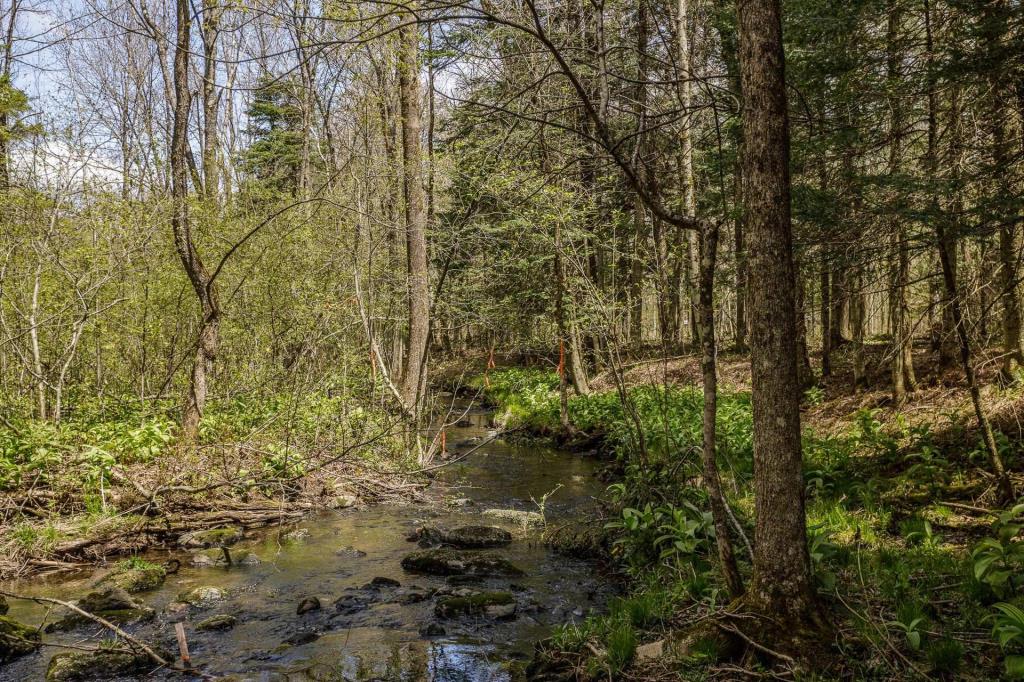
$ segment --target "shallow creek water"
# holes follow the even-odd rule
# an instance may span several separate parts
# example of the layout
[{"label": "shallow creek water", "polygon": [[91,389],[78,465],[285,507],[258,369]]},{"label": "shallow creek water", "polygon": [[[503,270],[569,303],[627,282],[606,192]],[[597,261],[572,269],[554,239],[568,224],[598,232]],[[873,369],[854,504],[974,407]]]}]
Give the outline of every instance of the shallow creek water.
[{"label": "shallow creek water", "polygon": [[[152,621],[125,629],[169,651],[177,652],[173,623],[184,620],[193,663],[208,673],[238,680],[367,680],[495,681],[509,679],[508,662],[528,658],[536,641],[548,634],[554,625],[580,619],[602,607],[612,590],[589,563],[552,552],[539,544],[539,534],[479,514],[485,509],[502,508],[537,511],[534,501],[561,485],[544,505],[548,522],[555,525],[584,513],[604,487],[595,477],[597,461],[553,450],[498,441],[487,444],[463,460],[440,470],[430,492],[437,504],[353,509],[315,515],[290,528],[260,531],[232,548],[234,553],[251,550],[261,563],[230,567],[192,567],[188,554],[178,553],[183,566],[158,589],[137,596],[158,615]],[[500,525],[512,530],[516,539],[507,547],[489,551],[505,556],[526,573],[523,577],[486,579],[472,589],[511,591],[518,609],[514,619],[496,621],[487,618],[440,620],[434,615],[434,599],[407,605],[392,601],[411,591],[450,588],[451,578],[411,575],[400,568],[401,558],[419,548],[405,538],[417,527],[425,524],[446,528],[467,524]],[[100,572],[59,581],[30,580],[6,586],[16,592],[73,600],[88,591]],[[60,649],[46,647],[0,669],[0,680],[43,680],[49,658]],[[343,616],[332,603],[346,593],[355,594],[376,576],[399,580],[402,587],[381,589],[367,609]],[[227,590],[227,599],[205,609],[168,610],[179,593],[202,584]],[[455,456],[473,446],[467,441],[487,437],[489,415],[481,411],[467,414],[472,426],[448,430],[448,443]],[[97,626],[87,625],[66,633],[44,635],[44,641],[92,647],[109,635]],[[32,602],[12,602],[10,615],[31,625],[60,617]],[[233,614],[239,623],[227,632],[197,632],[193,625],[214,614]],[[295,613],[300,600],[316,595],[324,607],[300,616]],[[445,628],[442,636],[425,636],[420,631],[433,622]],[[320,635],[308,643],[288,645],[284,641],[310,639],[309,631]],[[304,528],[308,535],[290,540],[286,533]],[[162,562],[168,555],[154,555],[151,559]]]}]

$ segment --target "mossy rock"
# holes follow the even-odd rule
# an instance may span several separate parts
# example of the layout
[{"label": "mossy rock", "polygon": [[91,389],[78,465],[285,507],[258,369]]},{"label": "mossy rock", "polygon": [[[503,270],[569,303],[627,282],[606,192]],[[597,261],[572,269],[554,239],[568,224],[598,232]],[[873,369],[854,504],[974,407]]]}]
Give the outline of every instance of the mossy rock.
[{"label": "mossy rock", "polygon": [[228,565],[228,555],[231,559],[231,566],[249,566],[261,564],[261,560],[255,553],[248,549],[228,550],[222,546],[215,549],[208,549],[193,554],[190,560],[191,565],[199,568],[212,567],[223,567]]},{"label": "mossy rock", "polygon": [[91,613],[97,613],[139,608],[142,604],[130,596],[126,590],[115,585],[105,585],[94,591],[87,594],[76,603],[82,609]]},{"label": "mossy rock", "polygon": [[544,517],[538,512],[525,511],[512,509],[489,509],[482,512],[482,515],[517,524],[523,528],[538,527],[544,525]]},{"label": "mossy rock", "polygon": [[[156,668],[154,661],[144,654],[102,649],[91,652],[58,653],[51,659],[46,672],[46,682],[76,682],[88,680],[105,680],[145,673]],[[161,655],[166,660],[173,659],[169,654],[163,653]]]},{"label": "mossy rock", "polygon": [[403,558],[401,564],[404,570],[414,573],[445,576],[454,575],[509,576],[523,576],[523,571],[504,558],[490,554],[471,554],[448,549],[431,549],[412,553]]},{"label": "mossy rock", "polygon": [[38,648],[40,641],[40,634],[38,630],[23,624],[6,616],[0,616],[0,664],[33,652]]},{"label": "mossy rock", "polygon": [[179,537],[178,544],[187,548],[204,548],[230,546],[243,539],[244,533],[240,527],[227,527],[186,533]]},{"label": "mossy rock", "polygon": [[227,598],[226,592],[219,588],[211,586],[199,586],[183,592],[178,595],[178,601],[185,603],[198,608],[205,608],[210,606]]},{"label": "mossy rock", "polygon": [[9,609],[9,605],[7,599],[2,595],[0,595],[0,616],[8,614]]},{"label": "mossy rock", "polygon": [[[152,618],[155,612],[130,596],[123,588],[109,584],[100,587],[96,590],[87,594],[75,604],[84,611],[121,625],[139,622]],[[52,632],[68,630],[91,621],[78,613],[70,613],[60,620],[45,626],[45,632]]]},{"label": "mossy rock", "polygon": [[97,583],[97,585],[112,584],[131,594],[152,590],[160,586],[166,578],[166,571],[162,566],[140,562],[135,564],[116,568]]},{"label": "mossy rock", "polygon": [[463,596],[451,596],[440,599],[435,606],[435,615],[441,618],[455,618],[465,616],[485,616],[497,619],[512,618],[516,612],[516,603],[514,598],[509,592],[478,592]]},{"label": "mossy rock", "polygon": [[223,631],[232,629],[237,623],[237,619],[233,616],[225,614],[221,614],[212,616],[201,621],[195,626],[197,631]]},{"label": "mossy rock", "polygon": [[470,525],[449,529],[440,529],[428,526],[418,529],[416,536],[422,542],[445,545],[463,549],[477,549],[498,547],[508,545],[513,540],[510,531],[494,526],[476,525]]}]

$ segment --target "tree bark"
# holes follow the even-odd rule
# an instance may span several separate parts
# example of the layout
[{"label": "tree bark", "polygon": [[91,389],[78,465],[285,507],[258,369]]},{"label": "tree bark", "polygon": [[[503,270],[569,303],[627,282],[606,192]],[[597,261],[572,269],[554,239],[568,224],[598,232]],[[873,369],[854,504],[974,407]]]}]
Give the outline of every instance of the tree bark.
[{"label": "tree bark", "polygon": [[865,343],[866,303],[864,291],[864,264],[858,264],[852,278],[852,285],[848,294],[848,310],[853,346],[853,387],[856,392],[867,385],[865,358]]},{"label": "tree bark", "polygon": [[[0,67],[0,83],[6,82],[9,86],[12,73],[14,35],[18,13],[21,4],[20,0],[12,0],[10,9],[7,15],[7,24],[4,37],[3,52],[3,61]],[[0,191],[6,191],[10,186],[10,175],[9,142],[6,135],[0,132]],[[0,131],[5,131],[10,124],[8,113],[4,110],[0,115]]]},{"label": "tree bark", "polygon": [[708,221],[701,230],[701,256],[699,280],[699,316],[701,348],[701,364],[703,384],[702,446],[702,458],[704,483],[707,488],[716,535],[716,542],[721,568],[730,594],[734,599],[744,594],[744,585],[737,566],[731,538],[727,504],[723,491],[717,463],[716,425],[717,411],[717,349],[715,331],[713,293],[719,231],[717,223]]},{"label": "tree bark", "polygon": [[[923,169],[928,177],[935,178],[938,174],[938,90],[931,0],[923,0],[925,38],[925,61],[927,77],[927,142]],[[956,356],[954,345],[958,334],[952,312],[952,301],[937,301],[941,306],[940,325],[937,333],[933,332],[933,346],[938,353],[938,363],[941,368],[947,368],[955,364]],[[940,279],[945,285],[945,267],[951,268],[951,275],[955,285],[957,277],[956,269],[955,248],[950,249],[948,244],[938,244],[940,253],[944,248],[950,257],[948,263],[942,263],[940,254]],[[952,95],[951,117],[953,120],[951,137],[957,137],[959,126],[959,107],[955,103],[958,99],[955,85]],[[933,189],[929,208],[934,217],[940,213],[937,192]],[[938,234],[938,240],[942,241],[946,238],[943,231]]]},{"label": "tree bark", "polygon": [[936,224],[938,250],[949,309],[954,320],[956,333],[959,343],[960,361],[968,386],[975,414],[987,452],[991,471],[995,479],[1000,504],[1008,504],[1014,500],[1014,490],[995,441],[992,428],[983,407],[973,361],[971,344],[959,297],[954,265],[956,242],[955,238],[948,234],[940,219]]},{"label": "tree bark", "polygon": [[821,339],[822,350],[821,369],[823,378],[830,377],[832,372],[831,367],[831,314],[832,310],[831,299],[830,273],[823,254],[823,261],[821,265],[819,287],[820,291]]},{"label": "tree bark", "polygon": [[201,307],[201,317],[189,390],[182,415],[183,440],[195,440],[206,403],[208,390],[208,375],[215,360],[219,343],[219,329],[220,307],[215,285],[196,248],[192,237],[188,205],[188,125],[191,95],[188,85],[190,55],[191,9],[188,0],[176,0],[177,21],[173,75],[174,108],[170,157],[172,188],[172,212],[171,223],[175,247]]},{"label": "tree bark", "polygon": [[[679,96],[684,119],[680,134],[680,161],[681,169],[680,180],[681,214],[692,219],[696,214],[696,202],[693,151],[692,119],[693,109],[692,98],[693,62],[689,38],[689,8],[690,0],[678,0],[677,15],[677,27],[678,58],[682,71]],[[689,303],[689,326],[691,333],[691,340],[696,348],[699,341],[700,327],[698,319],[699,297],[700,256],[697,232],[691,231],[686,237],[687,276],[686,281]]]},{"label": "tree bark", "polygon": [[[916,380],[912,356],[912,333],[909,321],[909,308],[907,302],[907,289],[909,285],[910,260],[906,229],[903,221],[897,212],[897,206],[893,204],[890,226],[892,242],[890,250],[889,304],[891,372],[893,401],[898,406],[906,402],[907,394],[916,391]],[[905,120],[899,88],[901,79],[900,66],[902,54],[898,48],[899,33],[903,17],[898,2],[890,0],[887,33],[887,70],[889,94],[890,126],[889,173],[893,186],[897,185],[896,180],[901,172]]]},{"label": "tree bark", "polygon": [[419,29],[413,14],[409,12],[402,15],[403,26],[400,30],[399,77],[403,156],[408,289],[408,342],[402,392],[409,408],[415,410],[421,401],[425,388],[429,327],[429,284],[426,231],[426,208],[422,161],[419,66]]},{"label": "tree bark", "polygon": [[203,146],[202,151],[203,193],[208,200],[212,201],[217,198],[219,181],[218,158],[218,108],[219,97],[216,90],[217,47],[221,9],[211,0],[204,0],[202,32],[203,46],[203,72],[202,95],[203,119]]},{"label": "tree bark", "polygon": [[815,381],[810,361],[807,339],[806,308],[806,290],[802,275],[802,270],[798,260],[795,267],[796,285],[796,337],[798,382],[802,392],[814,385]]},{"label": "tree bark", "polygon": [[792,626],[819,631],[825,626],[812,585],[806,535],[799,404],[800,396],[796,358],[795,276],[793,262],[789,162],[789,128],[784,73],[780,0],[739,0],[738,5],[740,67],[743,98],[744,155],[743,160],[745,227],[752,246],[749,257],[754,464],[756,524],[753,577],[747,603],[779,626],[778,631],[792,631]]},{"label": "tree bark", "polygon": [[1006,0],[999,0],[986,6],[982,17],[986,33],[986,45],[995,63],[988,71],[990,94],[991,159],[996,191],[993,212],[998,220],[999,254],[998,285],[1002,308],[1002,354],[1001,373],[1004,381],[1011,382],[1017,369],[1024,363],[1024,352],[1021,341],[1021,311],[1018,282],[1018,243],[1016,211],[1011,208],[1014,200],[1013,173],[1010,162],[1013,151],[1008,129],[1011,119],[1010,103],[1011,99],[1010,83],[1003,55],[1004,43],[1008,31]]}]

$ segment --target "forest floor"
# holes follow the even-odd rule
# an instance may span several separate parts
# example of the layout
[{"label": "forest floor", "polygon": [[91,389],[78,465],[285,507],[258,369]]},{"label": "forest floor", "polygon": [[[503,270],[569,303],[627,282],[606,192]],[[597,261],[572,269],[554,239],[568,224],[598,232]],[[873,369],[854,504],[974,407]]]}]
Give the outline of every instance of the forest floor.
[{"label": "forest floor", "polygon": [[[855,389],[848,346],[834,355],[834,375],[806,392],[803,411],[806,496],[811,553],[821,600],[836,628],[835,656],[814,679],[1021,679],[1024,673],[1024,542],[1020,538],[1024,507],[999,510],[966,387],[957,368],[941,369],[924,347],[914,353],[919,387],[902,406],[892,404],[884,343],[867,345],[868,383]],[[699,463],[700,403],[698,358],[687,356],[633,360],[624,367],[625,385],[645,436],[637,440],[633,420],[623,413],[611,374],[594,377],[591,395],[570,397],[569,415],[577,434],[563,442],[599,443],[614,465],[606,518],[594,521],[602,529],[601,550],[616,562],[629,584],[628,596],[612,604],[608,615],[565,628],[549,641],[534,671],[551,679],[739,679],[772,676],[807,679],[807,675],[770,656],[719,659],[712,642],[688,640],[691,623],[711,620],[728,600],[716,571]],[[737,543],[742,571],[748,575],[753,509],[749,359],[727,353],[720,358],[719,457],[727,495],[747,539]],[[516,366],[485,371],[483,358],[458,358],[460,376],[469,363],[481,372],[469,383],[499,407],[499,421],[539,434],[559,436],[557,378],[547,357],[525,369],[522,358],[506,359]],[[1024,388],[997,384],[994,362],[980,367],[983,400],[996,432],[997,443],[1018,491],[1024,491]]]},{"label": "forest floor", "polygon": [[57,424],[31,419],[9,424],[0,431],[0,580],[41,573],[72,571],[129,554],[178,546],[198,532],[229,528],[245,531],[261,526],[287,524],[317,510],[417,498],[425,482],[413,473],[416,459],[408,455],[400,420],[383,410],[365,407],[365,402],[314,394],[300,397],[280,396],[259,400],[233,400],[214,403],[204,418],[198,443],[179,443],[170,413],[174,406],[88,406]]}]

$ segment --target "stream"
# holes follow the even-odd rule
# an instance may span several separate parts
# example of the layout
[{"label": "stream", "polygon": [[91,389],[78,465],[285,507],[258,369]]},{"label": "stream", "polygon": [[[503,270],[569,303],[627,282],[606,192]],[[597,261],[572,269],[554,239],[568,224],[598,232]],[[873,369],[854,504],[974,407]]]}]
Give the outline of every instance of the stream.
[{"label": "stream", "polygon": [[[293,527],[258,530],[230,548],[237,561],[232,565],[195,566],[189,553],[153,553],[148,559],[164,562],[170,555],[181,560],[181,568],[158,588],[135,595],[157,614],[150,621],[124,627],[127,631],[168,652],[178,652],[173,623],[184,622],[193,665],[207,673],[238,681],[367,680],[497,681],[510,679],[510,663],[529,659],[535,643],[559,624],[576,621],[602,609],[613,589],[591,563],[548,550],[539,542],[540,530],[525,530],[515,522],[480,514],[487,509],[507,509],[536,512],[543,495],[553,492],[543,505],[549,525],[583,517],[605,487],[595,477],[598,461],[555,450],[494,440],[462,460],[441,469],[428,493],[434,502],[428,505],[384,506],[327,512],[306,518]],[[407,537],[423,525],[445,529],[468,525],[497,525],[514,533],[510,546],[472,552],[502,556],[524,572],[518,577],[448,577],[411,574],[401,567],[402,558],[420,548]],[[468,615],[441,617],[434,612],[440,598],[480,591],[507,591],[514,600],[514,614]],[[5,590],[74,601],[89,591],[103,571],[57,580],[31,579],[5,585]],[[449,450],[455,458],[489,435],[490,413],[470,410],[462,427],[447,430]],[[0,681],[44,680],[49,659],[61,649],[47,646],[0,668]],[[91,623],[44,636],[44,642],[95,647],[110,633]],[[38,603],[13,600],[9,616],[34,626],[63,616]],[[202,608],[178,604],[178,594],[200,586],[219,587],[225,597]],[[237,624],[227,631],[197,631],[195,624],[220,613],[236,617]],[[298,616],[300,602],[315,596],[323,607]],[[144,679],[146,675],[97,679]]]}]

